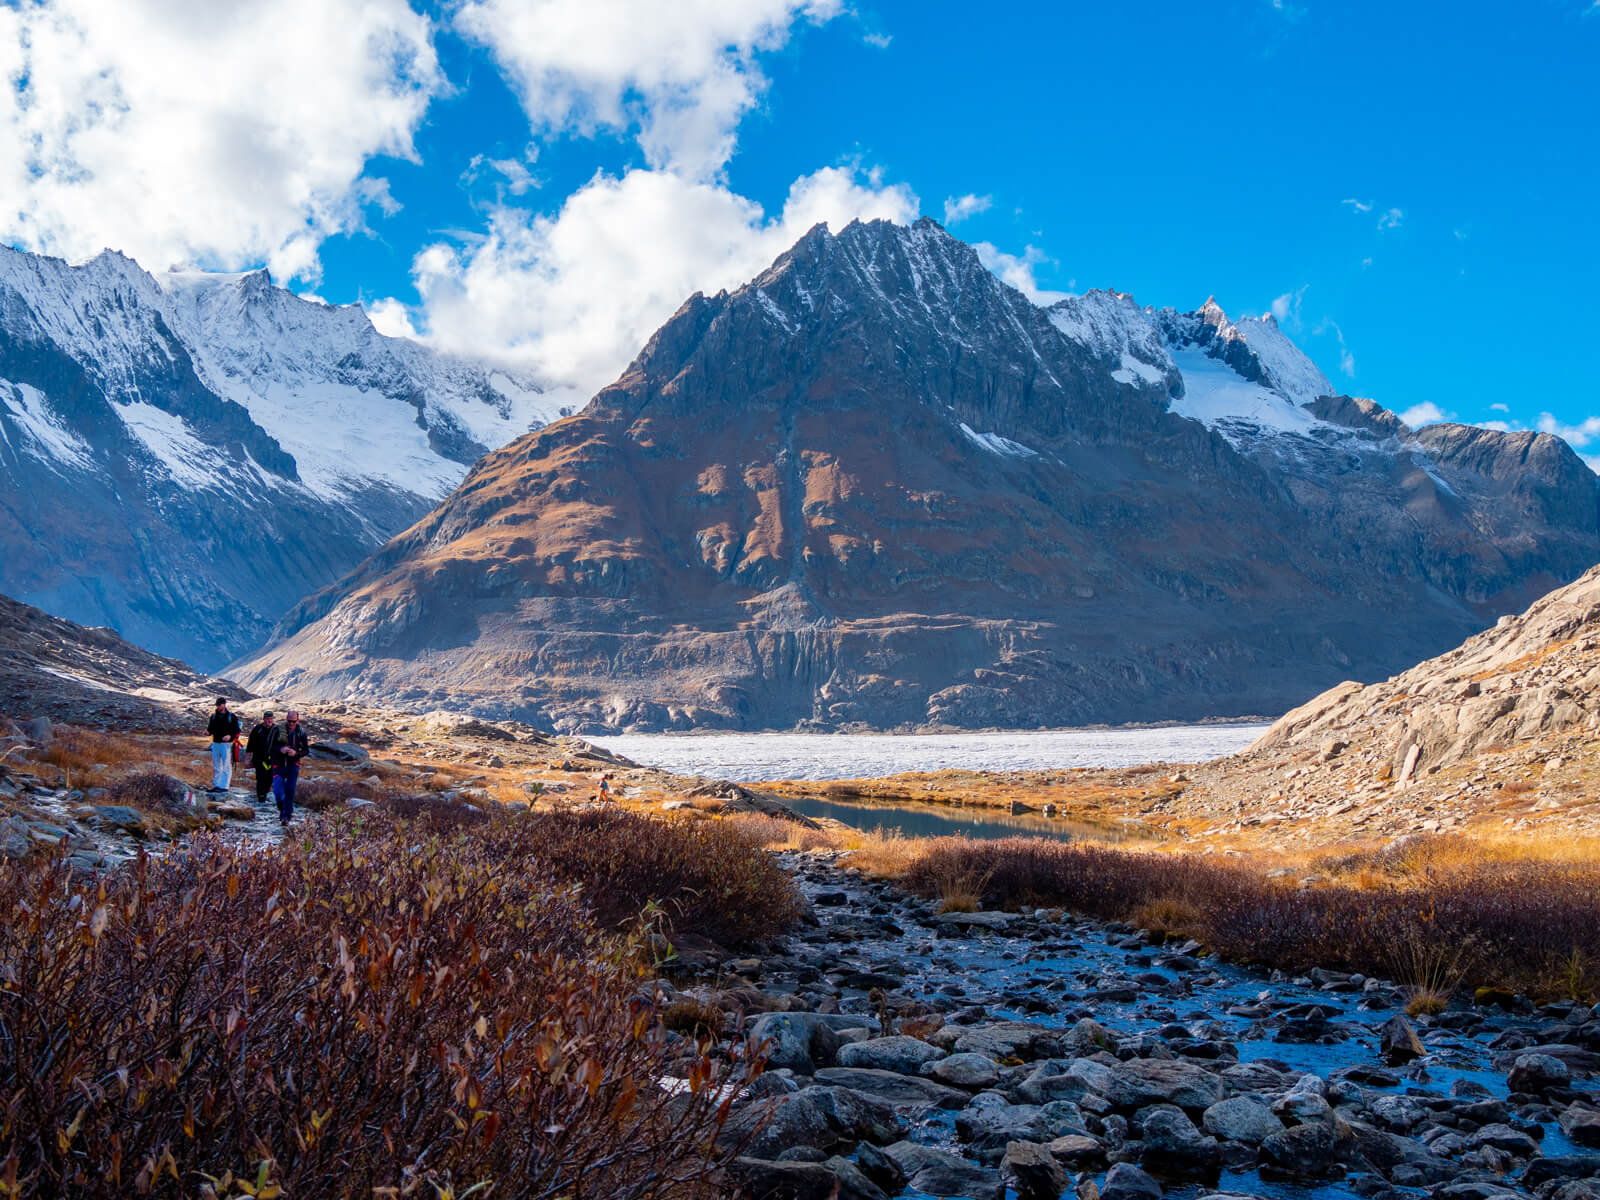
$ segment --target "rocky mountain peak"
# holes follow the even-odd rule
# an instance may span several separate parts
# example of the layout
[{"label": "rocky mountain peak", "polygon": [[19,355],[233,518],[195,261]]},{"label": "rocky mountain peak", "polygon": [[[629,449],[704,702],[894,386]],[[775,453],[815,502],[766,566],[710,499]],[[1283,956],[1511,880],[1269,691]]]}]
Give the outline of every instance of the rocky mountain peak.
[{"label": "rocky mountain peak", "polygon": [[1003,283],[934,221],[815,227],[745,287],[684,303],[623,375],[584,410],[486,457],[450,498],[344,580],[289,613],[268,648],[239,667],[250,685],[353,700],[372,695],[418,707],[460,706],[577,731],[626,728],[1054,725],[1279,711],[1335,677],[1382,674],[1459,640],[1505,604],[1600,558],[1595,479],[1518,475],[1506,458],[1376,434],[1387,413],[1352,402],[1317,415],[1300,402],[1333,390],[1273,321],[1229,319],[1212,300],[1201,313],[1154,312],[1115,292],[1097,290],[1043,309]]}]

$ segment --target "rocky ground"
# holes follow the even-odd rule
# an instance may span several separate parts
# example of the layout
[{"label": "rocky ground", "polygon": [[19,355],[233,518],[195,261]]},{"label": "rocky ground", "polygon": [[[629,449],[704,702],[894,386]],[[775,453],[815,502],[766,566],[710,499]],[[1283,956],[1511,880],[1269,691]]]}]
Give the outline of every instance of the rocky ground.
[{"label": "rocky ground", "polygon": [[1537,1008],[1520,998],[1497,994],[1407,1021],[1398,990],[1381,980],[1320,970],[1292,979],[1224,966],[1142,931],[1048,912],[939,914],[935,905],[840,867],[830,852],[784,855],[811,905],[804,928],[758,957],[683,962],[686,977],[660,987],[685,1011],[724,1009],[722,1037],[768,1042],[771,1068],[736,1110],[736,1132],[767,1118],[734,1167],[752,1195],[873,1200],[885,1196],[1134,1200],[1228,1194],[1264,1196],[1581,1200],[1600,1198],[1600,1011],[1569,1002]]}]

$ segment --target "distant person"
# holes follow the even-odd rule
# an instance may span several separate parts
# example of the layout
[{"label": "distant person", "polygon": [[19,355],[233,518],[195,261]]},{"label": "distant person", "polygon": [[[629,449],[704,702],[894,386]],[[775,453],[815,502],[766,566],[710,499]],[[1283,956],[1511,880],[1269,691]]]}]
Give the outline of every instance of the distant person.
[{"label": "distant person", "polygon": [[288,710],[285,724],[271,741],[271,758],[274,771],[271,789],[277,801],[281,823],[286,826],[291,822],[294,812],[295,791],[301,762],[309,750],[309,739],[300,726],[298,711]]},{"label": "distant person", "polygon": [[226,698],[218,698],[212,715],[208,723],[207,730],[211,738],[211,751],[213,766],[213,780],[210,791],[214,793],[227,791],[231,784],[233,748],[241,729],[238,717],[228,710]]},{"label": "distant person", "polygon": [[254,769],[256,797],[257,804],[265,804],[272,785],[273,767],[271,762],[272,744],[278,732],[272,711],[265,711],[250,733],[245,746],[245,752]]},{"label": "distant person", "polygon": [[597,787],[596,801],[600,803],[609,803],[613,799],[608,774],[602,772]]}]

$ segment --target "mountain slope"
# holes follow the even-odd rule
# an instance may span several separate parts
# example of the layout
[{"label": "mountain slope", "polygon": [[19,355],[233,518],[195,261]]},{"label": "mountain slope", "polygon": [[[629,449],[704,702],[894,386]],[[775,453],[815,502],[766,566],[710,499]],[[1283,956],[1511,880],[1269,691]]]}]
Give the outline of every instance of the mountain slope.
[{"label": "mountain slope", "polygon": [[0,594],[0,714],[20,720],[42,716],[54,721],[81,724],[110,724],[120,728],[196,730],[194,716],[182,714],[174,705],[203,713],[210,709],[212,697],[249,698],[236,684],[199,673],[180,661],[155,655],[123,639],[107,628],[86,628]]},{"label": "mountain slope", "polygon": [[113,625],[133,640],[205,665],[218,665],[259,642],[286,607],[334,579],[447,493],[481,454],[553,416],[558,397],[542,395],[527,381],[378,334],[358,306],[333,308],[273,287],[264,272],[232,277],[175,271],[158,280],[124,257],[108,252],[81,266],[0,248],[0,587],[25,600],[87,623]]},{"label": "mountain slope", "polygon": [[1040,309],[985,271],[974,252],[927,219],[912,227],[854,223],[835,236],[819,226],[745,288],[686,302],[622,376],[583,411],[487,456],[444,503],[339,583],[290,612],[270,647],[236,669],[252,685],[322,697],[379,697],[417,706],[456,704],[581,731],[617,728],[1051,725],[1281,711],[1337,677],[1378,676],[1450,644],[1600,557],[1595,476],[1556,438],[1518,446],[1505,435],[1414,434],[1379,408],[1346,398],[1302,399],[1325,382],[1273,325],[1228,321],[1213,304],[1195,314],[1155,313],[1107,292]]}]

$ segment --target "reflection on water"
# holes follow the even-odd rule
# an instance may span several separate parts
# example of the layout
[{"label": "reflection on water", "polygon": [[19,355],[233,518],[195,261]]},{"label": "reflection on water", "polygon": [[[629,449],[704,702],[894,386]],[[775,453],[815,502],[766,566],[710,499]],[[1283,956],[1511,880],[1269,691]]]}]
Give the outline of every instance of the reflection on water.
[{"label": "reflection on water", "polygon": [[823,799],[785,797],[783,803],[806,816],[832,819],[850,827],[868,831],[897,832],[906,837],[964,836],[979,839],[996,839],[1014,836],[1035,836],[1061,840],[1087,838],[1108,841],[1149,840],[1162,836],[1155,830],[1134,822],[1092,822],[1049,817],[1036,813],[1011,814],[1001,809],[959,806],[907,805],[871,802],[849,803]]}]

